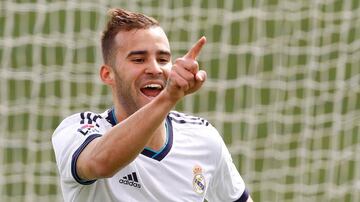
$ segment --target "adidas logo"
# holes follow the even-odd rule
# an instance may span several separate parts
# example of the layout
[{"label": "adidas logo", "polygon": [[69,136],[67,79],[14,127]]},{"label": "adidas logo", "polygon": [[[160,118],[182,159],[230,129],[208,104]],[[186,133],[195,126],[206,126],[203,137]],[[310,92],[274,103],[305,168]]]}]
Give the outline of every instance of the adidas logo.
[{"label": "adidas logo", "polygon": [[136,172],[132,172],[132,174],[128,174],[128,175],[123,177],[123,178],[119,180],[119,184],[120,183],[131,186],[138,188],[141,188],[141,184],[139,184],[139,183]]}]

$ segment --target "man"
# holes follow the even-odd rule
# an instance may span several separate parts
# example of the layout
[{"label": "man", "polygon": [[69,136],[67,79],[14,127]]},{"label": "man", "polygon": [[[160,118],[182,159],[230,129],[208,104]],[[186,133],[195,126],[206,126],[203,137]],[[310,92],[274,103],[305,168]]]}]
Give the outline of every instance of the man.
[{"label": "man", "polygon": [[171,110],[182,97],[198,90],[206,80],[206,73],[198,68],[197,57],[206,41],[204,36],[183,57],[178,59],[172,65],[170,47],[166,34],[157,21],[142,14],[114,8],[110,13],[110,19],[102,37],[102,47],[104,62],[100,70],[100,79],[111,88],[113,97],[113,107],[102,114],[90,112],[79,113],[66,118],[53,133],[52,141],[60,174],[62,191],[65,201],[125,201],[205,201],[252,201],[245,188],[245,184],[232,162],[230,154],[217,131],[206,120],[177,112]]}]

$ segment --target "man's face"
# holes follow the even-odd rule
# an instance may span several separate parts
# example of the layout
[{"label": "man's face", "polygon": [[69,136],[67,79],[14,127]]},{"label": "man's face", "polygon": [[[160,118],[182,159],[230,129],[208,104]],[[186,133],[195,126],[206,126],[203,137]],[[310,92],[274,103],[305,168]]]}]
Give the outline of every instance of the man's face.
[{"label": "man's face", "polygon": [[115,42],[117,46],[114,62],[115,96],[121,107],[128,115],[130,115],[152,100],[155,97],[165,88],[168,73],[171,68],[171,56],[169,43],[166,35],[160,27],[154,27],[147,29],[138,29],[125,32],[123,31],[119,32],[115,38]]}]

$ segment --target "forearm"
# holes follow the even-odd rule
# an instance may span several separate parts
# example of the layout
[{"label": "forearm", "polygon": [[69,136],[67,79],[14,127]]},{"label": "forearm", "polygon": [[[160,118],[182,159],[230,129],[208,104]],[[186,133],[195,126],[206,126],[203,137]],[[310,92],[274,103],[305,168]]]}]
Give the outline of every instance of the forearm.
[{"label": "forearm", "polygon": [[96,139],[91,143],[87,147],[80,156],[77,163],[80,177],[87,179],[94,179],[113,176],[112,175],[135,159],[137,155],[141,152],[148,141],[163,122],[169,112],[176,103],[167,97],[169,96],[163,91],[160,95],[126,119],[115,126],[101,137]]}]

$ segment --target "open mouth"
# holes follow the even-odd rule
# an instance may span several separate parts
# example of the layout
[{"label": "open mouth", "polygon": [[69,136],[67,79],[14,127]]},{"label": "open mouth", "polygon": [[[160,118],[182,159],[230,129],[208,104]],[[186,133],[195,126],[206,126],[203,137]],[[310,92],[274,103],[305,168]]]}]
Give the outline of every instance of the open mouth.
[{"label": "open mouth", "polygon": [[163,86],[159,84],[148,84],[146,85],[140,89],[143,94],[148,97],[155,97],[163,90]]}]

